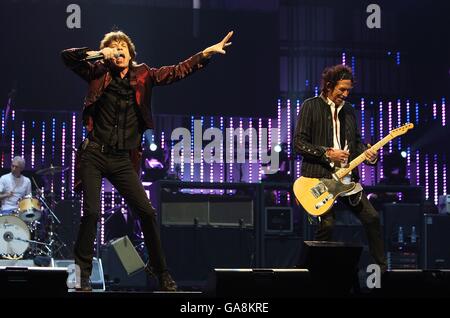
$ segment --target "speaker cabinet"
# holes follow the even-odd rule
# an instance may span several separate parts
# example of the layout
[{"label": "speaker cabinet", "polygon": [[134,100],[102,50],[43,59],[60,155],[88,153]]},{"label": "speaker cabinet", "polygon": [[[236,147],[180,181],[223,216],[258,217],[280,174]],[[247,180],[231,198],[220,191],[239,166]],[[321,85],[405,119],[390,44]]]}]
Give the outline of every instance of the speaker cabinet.
[{"label": "speaker cabinet", "polygon": [[423,237],[422,232],[422,210],[419,204],[396,203],[394,204],[384,204],[382,219],[385,241],[385,248],[387,255],[388,269],[419,269],[422,257],[420,245]]},{"label": "speaker cabinet", "polygon": [[164,225],[191,225],[196,224],[201,225],[224,226],[239,226],[242,224],[248,227],[253,226],[253,201],[238,201],[222,202],[211,200],[210,201],[188,202],[190,201],[178,202],[161,202],[161,223]]},{"label": "speaker cabinet", "polygon": [[0,266],[0,293],[3,298],[16,297],[30,297],[34,298],[63,296],[67,294],[68,290],[67,280],[68,274],[67,270],[64,268],[40,267],[8,267]]},{"label": "speaker cabinet", "polygon": [[208,202],[165,202],[161,204],[161,223],[164,225],[192,225],[195,223],[202,225],[208,224],[209,220],[209,215]]},{"label": "speaker cabinet", "polygon": [[269,268],[293,268],[298,265],[303,239],[297,236],[277,236],[264,236],[264,261],[263,266]]},{"label": "speaker cabinet", "polygon": [[199,289],[203,288],[207,280],[209,272],[214,268],[247,268],[252,267],[255,261],[255,239],[253,229],[233,227],[192,226],[188,227],[184,226],[163,226],[161,228],[161,238],[169,269],[172,275],[180,287],[185,288]]},{"label": "speaker cabinet", "polygon": [[450,267],[450,225],[450,215],[439,214],[424,214],[424,268],[427,269],[449,269]]},{"label": "speaker cabinet", "polygon": [[265,234],[285,234],[293,232],[293,212],[291,207],[266,207],[265,210]]},{"label": "speaker cabinet", "polygon": [[388,250],[394,247],[399,240],[399,228],[401,227],[405,233],[403,239],[406,243],[411,241],[412,228],[414,225],[418,237],[421,237],[422,210],[420,204],[402,204],[398,203],[396,204],[384,204],[384,207],[382,217],[382,223],[384,227],[385,239]]},{"label": "speaker cabinet", "polygon": [[333,296],[348,295],[355,288],[359,288],[359,283],[357,274],[359,261],[362,250],[362,246],[352,244],[337,242],[305,241],[301,255],[299,265],[300,268],[305,268],[310,271],[313,282],[316,295],[329,295]]},{"label": "speaker cabinet", "polygon": [[432,270],[428,271],[422,270],[393,270],[385,273],[382,277],[380,290],[375,290],[375,292],[385,297],[434,297],[447,297],[450,293],[450,270]]},{"label": "speaker cabinet", "polygon": [[215,268],[210,274],[206,290],[207,294],[219,297],[257,297],[262,296],[271,297],[302,297],[311,296],[312,288],[312,283],[311,276],[308,270],[304,269],[273,269],[269,268],[253,269],[223,269]]},{"label": "speaker cabinet", "polygon": [[[335,211],[336,221],[332,236],[332,240],[335,242],[340,242],[355,245],[362,246],[361,256],[357,267],[364,269],[370,264],[375,263],[369,251],[367,236],[366,232],[359,220],[351,211],[343,208],[339,201],[337,206],[342,208]],[[314,240],[316,232],[318,228],[317,224],[312,225],[307,221],[305,221],[306,225],[306,240]]]}]

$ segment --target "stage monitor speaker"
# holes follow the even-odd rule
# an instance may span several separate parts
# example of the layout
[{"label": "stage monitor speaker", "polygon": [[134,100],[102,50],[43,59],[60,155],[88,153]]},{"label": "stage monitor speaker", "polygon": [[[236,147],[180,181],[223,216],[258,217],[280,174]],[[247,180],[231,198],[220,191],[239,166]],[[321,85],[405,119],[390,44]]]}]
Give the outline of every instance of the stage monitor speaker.
[{"label": "stage monitor speaker", "polygon": [[277,236],[264,236],[264,260],[263,267],[276,268],[293,268],[298,265],[298,262],[303,241],[301,237],[297,236],[289,235],[281,235]]},{"label": "stage monitor speaker", "polygon": [[386,272],[381,279],[381,288],[378,290],[374,290],[374,293],[384,297],[401,297],[405,298],[418,297],[447,297],[450,293],[450,270],[418,270],[394,270]]},{"label": "stage monitor speaker", "polygon": [[359,245],[339,242],[309,241],[304,241],[304,245],[300,256],[299,267],[308,269],[314,282],[315,295],[348,295],[353,290],[359,289],[358,275],[357,277],[359,259],[363,248]]},{"label": "stage monitor speaker", "polygon": [[262,296],[271,297],[304,297],[311,296],[312,286],[311,276],[308,270],[304,269],[221,269],[215,268],[210,274],[207,285],[206,292],[207,294],[218,297],[258,297]]},{"label": "stage monitor speaker", "polygon": [[131,275],[135,273],[144,269],[145,265],[142,259],[136,250],[128,236],[126,236],[113,240],[110,244],[114,249],[118,256],[128,275]]},{"label": "stage monitor speaker", "polygon": [[[93,290],[101,291],[105,291],[105,283],[102,263],[101,259],[94,258],[92,264],[93,266],[90,278],[91,283]],[[65,260],[54,260],[54,266],[60,268],[65,268],[67,269],[74,268],[75,264],[74,260],[69,260],[63,259]],[[68,283],[72,286],[76,286],[76,278],[75,274],[71,274],[68,279]]]},{"label": "stage monitor speaker", "polygon": [[254,230],[245,227],[239,228],[238,227],[186,226],[163,226],[161,228],[161,237],[163,248],[165,252],[168,266],[173,277],[181,288],[186,289],[198,290],[203,288],[208,278],[208,274],[215,268],[246,268],[253,267],[255,263],[255,241]]},{"label": "stage monitor speaker", "polygon": [[104,267],[104,271],[107,289],[114,290],[146,290],[149,286],[149,279],[147,274],[144,269],[145,268],[145,264],[128,237],[126,236],[114,240],[108,243],[102,250],[102,258]]},{"label": "stage monitor speaker", "polygon": [[[373,257],[370,254],[368,245],[367,234],[359,219],[357,217],[351,210],[340,201],[338,201],[335,208],[335,225],[332,232],[332,241],[362,246],[362,251],[358,267],[361,269],[365,269],[370,264],[374,263]],[[316,233],[318,229],[318,224],[310,224],[305,215],[305,240],[310,241],[308,240],[314,241]]]},{"label": "stage monitor speaker", "polygon": [[67,270],[62,268],[44,267],[8,267],[0,266],[0,293],[2,298],[19,297],[30,297],[34,298],[63,296],[67,294],[68,290],[67,280],[68,274]]}]

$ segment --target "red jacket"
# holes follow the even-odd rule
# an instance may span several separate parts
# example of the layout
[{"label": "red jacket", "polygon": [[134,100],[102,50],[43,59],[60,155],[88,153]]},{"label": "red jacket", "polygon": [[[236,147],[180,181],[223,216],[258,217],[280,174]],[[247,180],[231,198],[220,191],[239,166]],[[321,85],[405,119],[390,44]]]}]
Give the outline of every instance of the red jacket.
[{"label": "red jacket", "polygon": [[[140,109],[140,114],[145,124],[144,130],[154,128],[151,106],[152,87],[157,86],[170,84],[182,79],[205,66],[210,59],[203,58],[201,52],[175,65],[151,68],[145,64],[134,64],[129,68],[130,76],[130,83],[134,90],[137,104]],[[64,64],[89,83],[89,88],[84,102],[83,111],[83,123],[89,132],[93,129],[93,119],[90,113],[93,105],[102,95],[105,89],[111,81],[111,76],[108,66],[102,61],[93,62],[82,61],[87,55],[88,48],[72,48],[64,50],[61,54]],[[136,170],[139,171],[141,148],[130,152],[131,159]],[[79,164],[76,162],[75,181],[75,191],[81,191],[81,181],[78,176]]]}]

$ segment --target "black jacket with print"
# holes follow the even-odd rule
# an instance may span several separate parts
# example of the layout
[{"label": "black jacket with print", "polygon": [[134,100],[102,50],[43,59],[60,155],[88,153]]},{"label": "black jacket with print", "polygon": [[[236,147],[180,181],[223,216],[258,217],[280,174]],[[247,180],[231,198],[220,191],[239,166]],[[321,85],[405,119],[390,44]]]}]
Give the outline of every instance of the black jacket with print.
[{"label": "black jacket with print", "polygon": [[[326,102],[323,96],[307,99],[301,106],[294,135],[294,151],[303,157],[301,169],[301,175],[305,177],[318,178],[331,178],[334,170],[325,154],[327,148],[333,148],[333,128],[332,115],[330,107]],[[367,146],[363,144],[360,133],[357,126],[357,120],[355,111],[349,102],[345,103],[338,115],[340,123],[340,142],[343,146],[347,140],[350,154],[349,163],[367,149]],[[359,173],[357,168],[352,171],[352,181],[359,181]],[[372,164],[366,161],[365,164],[375,165],[376,162]]]}]

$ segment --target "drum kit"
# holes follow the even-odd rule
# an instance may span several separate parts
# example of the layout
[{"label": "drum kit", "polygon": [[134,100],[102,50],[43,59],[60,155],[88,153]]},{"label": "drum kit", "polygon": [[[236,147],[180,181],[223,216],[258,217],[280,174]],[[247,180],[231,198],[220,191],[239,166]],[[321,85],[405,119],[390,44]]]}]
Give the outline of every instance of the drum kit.
[{"label": "drum kit", "polygon": [[[35,195],[26,196],[19,200],[17,210],[0,211],[0,258],[13,259],[33,258],[37,256],[44,256],[53,257],[57,255],[60,250],[66,247],[66,244],[58,237],[57,228],[61,223],[54,211],[55,202],[53,193],[44,194],[37,186],[36,181],[32,178],[36,186],[36,190]],[[68,170],[68,168],[53,166],[36,171],[36,174],[46,178],[50,177],[53,178],[55,174]]]}]

